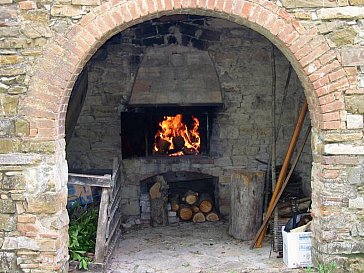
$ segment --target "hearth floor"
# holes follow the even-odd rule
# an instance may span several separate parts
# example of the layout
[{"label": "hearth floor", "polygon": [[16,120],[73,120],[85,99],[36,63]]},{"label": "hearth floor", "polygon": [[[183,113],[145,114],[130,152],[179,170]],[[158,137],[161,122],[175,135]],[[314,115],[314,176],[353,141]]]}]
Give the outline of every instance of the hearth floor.
[{"label": "hearth floor", "polygon": [[272,252],[272,257],[269,258],[270,249],[269,242],[265,242],[264,247],[259,249],[249,250],[249,242],[243,242],[234,239],[227,234],[228,224],[221,221],[216,223],[205,222],[200,224],[188,223],[181,223],[164,227],[154,228],[150,227],[137,230],[132,230],[126,233],[118,242],[109,261],[106,272],[111,273],[230,273],[257,272],[306,272],[302,269],[288,269],[283,262],[282,258],[276,258],[276,253]]}]

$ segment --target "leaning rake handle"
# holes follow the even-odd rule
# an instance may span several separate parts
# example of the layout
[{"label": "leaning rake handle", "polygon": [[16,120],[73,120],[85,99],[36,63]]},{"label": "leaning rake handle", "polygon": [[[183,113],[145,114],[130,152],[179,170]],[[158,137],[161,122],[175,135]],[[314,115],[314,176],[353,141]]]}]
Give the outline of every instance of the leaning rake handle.
[{"label": "leaning rake handle", "polygon": [[286,178],[287,171],[292,155],[300,134],[308,108],[307,101],[305,100],[300,112],[299,116],[289,147],[275,188],[273,192],[271,200],[267,210],[267,213],[262,225],[258,231],[251,244],[250,248],[258,247],[262,247],[262,242],[264,238],[266,231],[268,222],[288,182],[290,177],[293,173],[294,169],[297,164],[303,149],[308,137],[311,130],[311,126],[308,127],[305,137],[297,154],[293,164]]}]

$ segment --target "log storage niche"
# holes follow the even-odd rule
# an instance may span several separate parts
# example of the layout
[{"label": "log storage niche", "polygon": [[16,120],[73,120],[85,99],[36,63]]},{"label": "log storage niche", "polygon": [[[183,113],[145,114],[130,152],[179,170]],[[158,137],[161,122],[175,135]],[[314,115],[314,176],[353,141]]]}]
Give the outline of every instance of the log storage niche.
[{"label": "log storage niche", "polygon": [[194,172],[169,172],[157,175],[141,181],[140,210],[142,222],[154,226],[160,226],[177,223],[180,221],[191,221],[195,223],[201,223],[206,221],[215,222],[220,220],[219,212],[218,191],[217,183],[218,179],[212,176]]},{"label": "log storage niche", "polygon": [[237,171],[232,175],[231,182],[231,212],[229,224],[229,234],[237,239],[244,240],[251,240],[259,228],[262,221],[264,187],[265,173],[258,171]]}]

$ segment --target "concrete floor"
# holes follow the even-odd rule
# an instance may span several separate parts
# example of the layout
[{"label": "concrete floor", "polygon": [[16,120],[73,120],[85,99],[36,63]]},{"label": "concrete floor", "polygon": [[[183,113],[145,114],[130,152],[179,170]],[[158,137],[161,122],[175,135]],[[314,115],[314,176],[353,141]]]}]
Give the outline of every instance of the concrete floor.
[{"label": "concrete floor", "polygon": [[269,259],[270,247],[268,241],[263,248],[251,250],[249,248],[249,242],[242,242],[234,239],[227,234],[228,224],[221,221],[216,223],[207,222],[198,224],[190,223],[181,223],[164,227],[153,228],[149,227],[138,230],[133,230],[124,234],[122,239],[117,244],[113,253],[110,258],[106,271],[108,273],[232,273],[255,272],[306,272],[302,269],[288,269],[281,258],[276,258],[277,254],[272,251],[272,257]]}]

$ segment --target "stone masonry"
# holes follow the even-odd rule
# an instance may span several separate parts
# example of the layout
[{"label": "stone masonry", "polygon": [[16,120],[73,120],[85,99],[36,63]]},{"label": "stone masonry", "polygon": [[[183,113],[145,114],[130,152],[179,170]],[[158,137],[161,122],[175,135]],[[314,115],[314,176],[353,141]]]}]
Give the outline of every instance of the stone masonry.
[{"label": "stone masonry", "polygon": [[66,200],[67,163],[65,159],[65,122],[68,100],[76,80],[86,64],[98,49],[112,36],[129,27],[163,15],[180,14],[194,14],[225,19],[255,30],[276,45],[292,65],[303,87],[309,106],[312,129],[312,147],[313,164],[311,178],[313,205],[313,254],[316,263],[335,260],[340,267],[339,272],[363,272],[364,234],[364,151],[363,128],[364,102],[364,2],[360,0],[283,0],[279,1],[257,0],[134,0],[130,1],[108,0],[0,0],[0,163],[0,272],[25,272],[38,273],[67,271],[68,246]]},{"label": "stone masonry", "polygon": [[[123,160],[123,190],[122,211],[125,216],[139,215],[139,185],[141,180],[159,173],[169,171],[192,171],[201,172],[219,177],[220,209],[223,216],[228,216],[230,197],[229,186],[231,174],[234,170],[243,169],[266,170],[267,166],[256,160],[268,162],[271,139],[271,88],[272,84],[271,65],[272,44],[263,36],[250,29],[225,20],[199,16],[180,16],[149,21],[128,29],[113,37],[96,53],[87,66],[89,86],[84,105],[72,138],[67,148],[67,158],[70,168],[93,169],[110,169],[112,157],[121,155],[120,130],[120,109],[125,109],[136,76],[140,71],[140,63],[149,48],[164,49],[156,52],[167,52],[174,45],[196,49],[190,54],[178,55],[186,58],[181,63],[194,63],[201,62],[207,52],[211,57],[218,75],[221,86],[224,106],[213,115],[210,153],[202,158],[177,158],[173,160],[169,158],[152,159],[136,158]],[[304,91],[294,71],[290,79],[281,119],[281,128],[277,142],[278,164],[281,164],[293,131],[299,109],[303,102]],[[288,60],[275,48],[275,56],[277,79],[277,87],[276,96],[278,121],[289,67]],[[303,180],[303,186],[309,197],[312,155],[308,142],[298,168]],[[148,72],[145,67],[142,73],[155,73],[157,67],[165,64],[166,56],[155,59]],[[172,79],[168,78],[158,83],[166,94],[175,87]],[[190,74],[208,78],[205,71],[200,71],[197,65],[187,67]],[[196,80],[194,92],[204,92]],[[179,73],[183,73],[184,66]],[[173,99],[179,98],[177,94]]]}]

